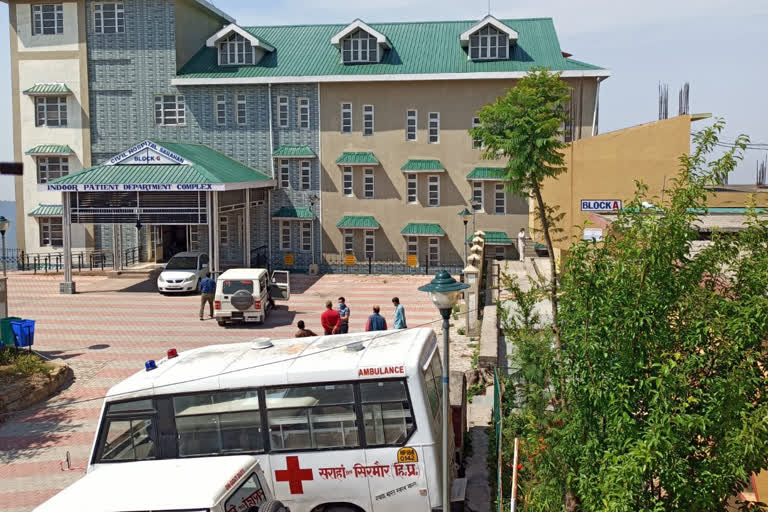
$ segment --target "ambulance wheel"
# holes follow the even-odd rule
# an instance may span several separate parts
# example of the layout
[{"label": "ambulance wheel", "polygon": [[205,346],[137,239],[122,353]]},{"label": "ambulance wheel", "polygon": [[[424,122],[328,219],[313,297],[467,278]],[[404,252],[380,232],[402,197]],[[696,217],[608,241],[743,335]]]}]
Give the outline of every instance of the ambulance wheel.
[{"label": "ambulance wheel", "polygon": [[260,505],[257,510],[256,507],[252,507],[259,512],[285,512],[285,508],[281,501],[273,500],[268,500]]},{"label": "ambulance wheel", "polygon": [[217,320],[218,325],[223,327],[224,326],[226,325],[226,322],[223,320]]},{"label": "ambulance wheel", "polygon": [[357,512],[357,510],[351,507],[343,506],[331,506],[330,508],[326,509],[326,512]]}]

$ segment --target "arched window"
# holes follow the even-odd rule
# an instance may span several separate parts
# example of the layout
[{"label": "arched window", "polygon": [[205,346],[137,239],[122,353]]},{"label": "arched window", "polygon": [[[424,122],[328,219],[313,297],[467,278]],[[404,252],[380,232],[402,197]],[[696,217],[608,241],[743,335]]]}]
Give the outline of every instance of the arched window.
[{"label": "arched window", "polygon": [[254,64],[254,51],[251,42],[241,35],[237,33],[233,33],[219,41],[219,65],[249,65]]},{"label": "arched window", "polygon": [[470,57],[473,60],[507,59],[509,51],[509,36],[490,25],[487,25],[470,36],[470,45],[469,43]]},{"label": "arched window", "polygon": [[344,63],[354,63],[379,62],[378,53],[378,46],[376,38],[362,30],[358,29],[342,40],[342,58]]}]

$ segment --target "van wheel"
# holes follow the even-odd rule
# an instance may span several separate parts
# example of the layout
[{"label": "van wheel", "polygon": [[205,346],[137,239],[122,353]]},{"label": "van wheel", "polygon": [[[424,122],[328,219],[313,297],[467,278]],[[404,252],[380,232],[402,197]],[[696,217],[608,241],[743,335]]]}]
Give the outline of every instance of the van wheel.
[{"label": "van wheel", "polygon": [[356,512],[358,511],[354,508],[345,506],[330,506],[332,507],[326,509],[326,512]]},{"label": "van wheel", "polygon": [[226,325],[226,322],[223,320],[217,320],[218,325],[223,327],[224,326]]},{"label": "van wheel", "polygon": [[280,501],[274,500],[268,500],[260,505],[257,510],[260,512],[285,512],[285,506]]}]

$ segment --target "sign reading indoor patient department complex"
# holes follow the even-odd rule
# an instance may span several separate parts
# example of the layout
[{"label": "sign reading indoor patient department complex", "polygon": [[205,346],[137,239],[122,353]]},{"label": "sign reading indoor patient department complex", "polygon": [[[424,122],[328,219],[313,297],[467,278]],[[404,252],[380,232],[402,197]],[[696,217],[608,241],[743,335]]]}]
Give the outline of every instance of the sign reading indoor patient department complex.
[{"label": "sign reading indoor patient department complex", "polygon": [[45,184],[38,187],[45,191],[68,192],[119,192],[123,191],[140,192],[187,191],[222,191],[226,189],[225,184]]}]

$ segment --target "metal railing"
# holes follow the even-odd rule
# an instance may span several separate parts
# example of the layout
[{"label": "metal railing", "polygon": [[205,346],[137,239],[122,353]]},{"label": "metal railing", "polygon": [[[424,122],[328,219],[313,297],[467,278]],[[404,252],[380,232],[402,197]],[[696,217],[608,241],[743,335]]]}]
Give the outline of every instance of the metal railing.
[{"label": "metal railing", "polygon": [[[375,259],[370,255],[366,255],[364,259],[351,258],[344,254],[331,255],[325,254],[318,264],[320,273],[357,274],[396,274],[429,275],[441,270],[446,270],[453,274],[460,274],[464,267],[463,263],[459,260],[445,260],[431,261],[427,255],[420,258],[409,257],[404,254],[394,254],[382,257],[379,253]],[[302,267],[296,266],[274,265],[275,269],[297,271],[301,271]]]},{"label": "metal railing", "polygon": [[[5,254],[0,257],[0,268],[4,259],[9,271],[22,271],[36,273],[57,273],[63,271],[64,257],[64,251],[55,251],[40,253],[30,253],[16,249],[6,249]],[[79,272],[88,271],[103,271],[107,269],[115,269],[115,256],[113,250],[86,250],[71,252],[73,271]],[[130,266],[141,262],[141,247],[133,247],[121,251],[123,266]]]}]

